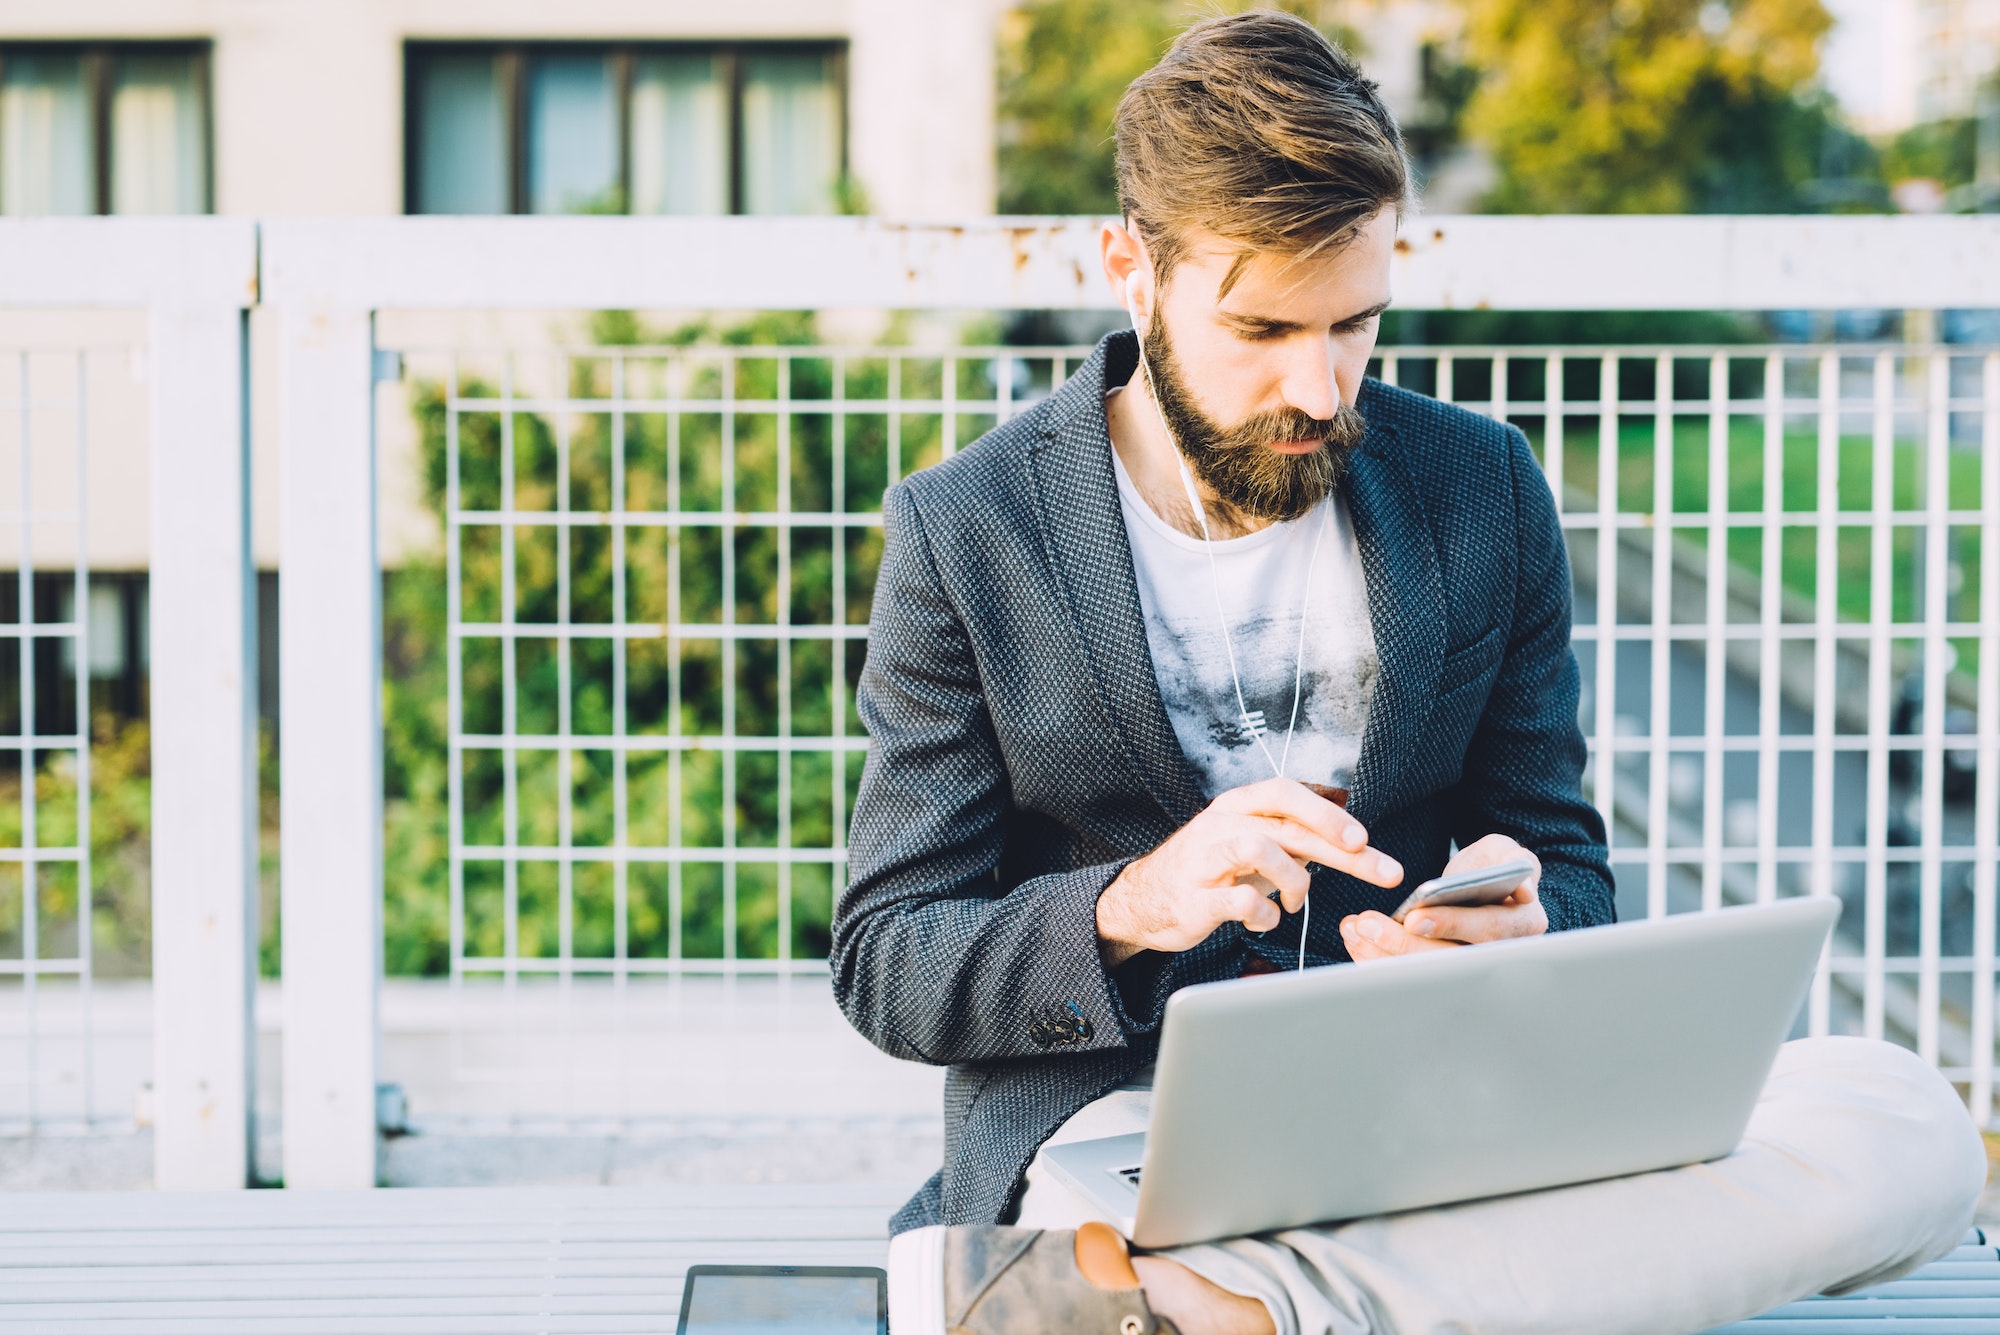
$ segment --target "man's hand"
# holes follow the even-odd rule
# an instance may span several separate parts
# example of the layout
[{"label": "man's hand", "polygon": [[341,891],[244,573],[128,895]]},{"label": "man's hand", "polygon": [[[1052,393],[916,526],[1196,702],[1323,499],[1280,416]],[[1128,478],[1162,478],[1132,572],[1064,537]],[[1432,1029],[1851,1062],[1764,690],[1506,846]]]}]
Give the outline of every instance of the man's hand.
[{"label": "man's hand", "polygon": [[1540,864],[1535,855],[1508,836],[1491,833],[1458,853],[1445,867],[1446,874],[1475,869],[1517,859],[1528,859],[1535,868],[1525,883],[1515,889],[1502,904],[1487,906],[1422,908],[1411,911],[1402,925],[1374,910],[1344,918],[1340,924],[1341,935],[1352,959],[1360,962],[1452,946],[1546,933],[1547,918],[1538,896]]},{"label": "man's hand", "polygon": [[1101,952],[1111,967],[1144,950],[1182,952],[1202,942],[1225,922],[1237,921],[1255,932],[1277,927],[1283,916],[1266,895],[1275,887],[1287,912],[1300,909],[1309,885],[1308,863],[1318,863],[1386,888],[1399,884],[1404,870],[1393,858],[1369,848],[1366,829],[1342,809],[1291,780],[1273,779],[1223,792],[1203,811],[1151,853],[1129,864],[1099,897],[1096,913]]}]

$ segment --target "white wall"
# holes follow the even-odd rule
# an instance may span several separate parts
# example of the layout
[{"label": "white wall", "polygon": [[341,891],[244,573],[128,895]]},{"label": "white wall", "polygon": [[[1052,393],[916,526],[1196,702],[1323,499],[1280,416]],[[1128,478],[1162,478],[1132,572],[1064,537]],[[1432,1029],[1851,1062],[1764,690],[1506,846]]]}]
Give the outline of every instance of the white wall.
[{"label": "white wall", "polygon": [[1367,75],[1377,84],[1384,100],[1398,118],[1407,118],[1415,111],[1422,97],[1420,47],[1428,41],[1450,41],[1462,31],[1465,16],[1455,0],[1352,0],[1335,11],[1337,17],[1352,28],[1359,40],[1355,54]]},{"label": "white wall", "polygon": [[934,220],[992,213],[997,193],[994,118],[996,29],[1000,0],[851,0],[850,153],[852,171],[868,188],[870,212],[893,218]]},{"label": "white wall", "polygon": [[1864,132],[1889,135],[1929,119],[1972,115],[1979,83],[1991,76],[2000,58],[2000,0],[1823,0],[1836,22],[1822,49],[1822,74],[1830,90]]},{"label": "white wall", "polygon": [[[21,351],[29,353],[29,392],[41,402],[29,420],[35,467],[34,504],[37,509],[67,508],[72,502],[78,422],[74,412],[75,376],[80,356],[89,394],[82,427],[86,460],[86,544],[91,567],[106,570],[144,570],[150,553],[147,320],[144,311],[0,309],[0,396],[12,396],[19,383]],[[35,560],[47,570],[61,570],[75,558],[74,528],[44,518],[36,523],[32,537]],[[10,411],[0,423],[0,472],[0,510],[18,504],[19,415]],[[13,566],[19,549],[19,528],[0,525],[0,562]]]},{"label": "white wall", "polygon": [[1835,22],[1821,46],[1821,76],[1830,92],[1859,129],[1870,134],[1895,133],[1915,121],[1915,0],[1822,0]]},{"label": "white wall", "polygon": [[1978,91],[2000,64],[2000,0],[1918,0],[1918,77],[1915,103],[1919,120],[1974,115]]},{"label": "white wall", "polygon": [[403,196],[402,46],[408,39],[715,39],[846,38],[851,42],[850,158],[878,213],[931,218],[987,213],[993,209],[993,0],[464,0],[67,0],[62,5],[12,3],[0,10],[0,38],[208,38],[214,42],[216,201],[218,212],[268,215],[360,215],[399,213]]}]

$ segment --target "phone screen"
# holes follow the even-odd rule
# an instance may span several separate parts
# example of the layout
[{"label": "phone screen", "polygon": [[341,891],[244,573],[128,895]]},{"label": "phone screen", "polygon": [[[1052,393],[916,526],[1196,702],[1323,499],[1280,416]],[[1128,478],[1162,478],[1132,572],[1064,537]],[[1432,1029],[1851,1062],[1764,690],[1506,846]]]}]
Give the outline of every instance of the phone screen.
[{"label": "phone screen", "polygon": [[761,1273],[691,1273],[681,1335],[878,1335],[880,1328],[880,1272],[840,1274],[783,1273],[767,1270]]}]

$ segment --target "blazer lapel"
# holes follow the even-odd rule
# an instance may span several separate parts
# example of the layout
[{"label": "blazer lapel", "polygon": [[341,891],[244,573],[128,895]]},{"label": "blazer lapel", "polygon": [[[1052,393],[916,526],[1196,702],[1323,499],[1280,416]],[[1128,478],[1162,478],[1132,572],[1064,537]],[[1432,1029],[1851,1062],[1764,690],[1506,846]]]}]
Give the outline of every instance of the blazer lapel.
[{"label": "blazer lapel", "polygon": [[1396,455],[1397,442],[1393,432],[1371,425],[1342,480],[1364,573],[1372,627],[1380,668],[1355,773],[1352,809],[1364,825],[1396,807],[1400,782],[1410,753],[1421,744],[1424,727],[1434,703],[1444,652],[1445,604],[1438,556],[1420,503]]},{"label": "blazer lapel", "polygon": [[1058,393],[1048,429],[1028,452],[1029,486],[1052,567],[1058,577],[1082,659],[1112,727],[1114,744],[1176,826],[1190,819],[1206,804],[1199,779],[1183,752],[1158,692],[1114,471],[1102,397],[1108,380],[1122,383],[1136,364],[1136,340],[1128,333],[1108,336]]}]

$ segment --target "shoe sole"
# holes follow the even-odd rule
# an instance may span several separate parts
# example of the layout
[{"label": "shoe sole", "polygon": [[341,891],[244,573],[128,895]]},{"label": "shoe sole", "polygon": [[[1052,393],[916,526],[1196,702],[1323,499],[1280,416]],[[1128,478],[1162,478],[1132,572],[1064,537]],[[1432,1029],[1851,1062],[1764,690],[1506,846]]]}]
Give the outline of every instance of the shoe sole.
[{"label": "shoe sole", "polygon": [[888,1260],[888,1290],[890,1329],[897,1335],[945,1335],[943,1281],[944,1248],[948,1229],[944,1226],[931,1226],[904,1232],[891,1239]]}]

